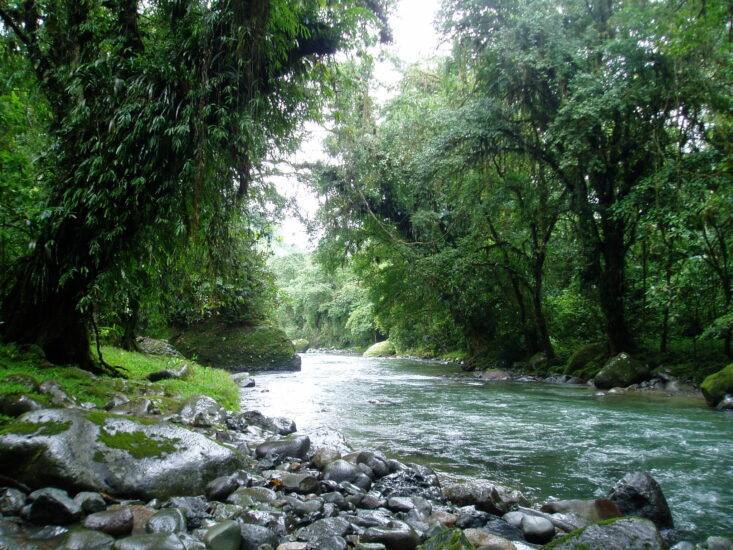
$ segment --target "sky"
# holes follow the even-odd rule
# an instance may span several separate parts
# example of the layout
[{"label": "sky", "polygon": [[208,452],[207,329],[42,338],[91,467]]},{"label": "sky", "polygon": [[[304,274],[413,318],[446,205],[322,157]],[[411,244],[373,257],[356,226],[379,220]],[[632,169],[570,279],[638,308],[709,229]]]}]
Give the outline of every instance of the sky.
[{"label": "sky", "polygon": [[[397,57],[408,64],[431,58],[439,52],[440,44],[433,23],[440,6],[440,0],[399,0],[390,18],[390,24],[393,34],[393,43],[385,47],[387,53]],[[302,215],[313,216],[317,207],[317,200],[306,188],[292,177],[278,179],[277,186],[280,193],[297,201],[298,209]],[[310,135],[304,142],[294,159],[295,162],[326,160],[320,143],[327,131],[312,123],[305,127]],[[278,232],[285,243],[293,244],[303,249],[312,249],[315,245],[306,233],[305,228],[294,216],[290,215],[283,220]],[[384,86],[380,93],[381,99],[388,99],[391,88],[399,82],[400,74],[389,62],[379,61],[375,68],[375,76]]]}]

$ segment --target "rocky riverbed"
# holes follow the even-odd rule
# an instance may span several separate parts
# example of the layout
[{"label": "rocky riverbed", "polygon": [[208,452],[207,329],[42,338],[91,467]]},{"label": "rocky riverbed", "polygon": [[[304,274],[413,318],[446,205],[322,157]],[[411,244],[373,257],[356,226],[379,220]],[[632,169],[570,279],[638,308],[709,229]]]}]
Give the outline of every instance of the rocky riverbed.
[{"label": "rocky riverbed", "polygon": [[[0,538],[0,549],[127,550],[206,549],[215,550],[340,550],[485,549],[505,550],[548,549],[648,550],[733,549],[733,540],[713,536],[700,545],[678,540],[668,505],[657,483],[647,473],[630,473],[609,489],[608,498],[530,503],[520,492],[482,478],[442,485],[434,471],[424,466],[392,460],[377,450],[351,450],[339,434],[330,432],[300,434],[291,419],[266,417],[256,411],[230,412],[208,397],[199,395],[182,403],[178,414],[165,417],[153,414],[133,416],[113,402],[109,408],[121,414],[81,407],[68,398],[66,408],[34,410],[21,415],[0,434]],[[252,379],[238,374],[238,383],[251,386]]]}]

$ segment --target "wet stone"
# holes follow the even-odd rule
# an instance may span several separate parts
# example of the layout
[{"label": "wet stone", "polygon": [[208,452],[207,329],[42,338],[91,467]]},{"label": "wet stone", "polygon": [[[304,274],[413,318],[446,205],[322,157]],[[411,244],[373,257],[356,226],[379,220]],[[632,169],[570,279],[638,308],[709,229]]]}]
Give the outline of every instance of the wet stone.
[{"label": "wet stone", "polygon": [[338,450],[327,448],[320,448],[315,454],[312,460],[314,466],[320,470],[322,470],[329,464],[341,458],[341,454]]},{"label": "wet stone", "polygon": [[420,539],[416,532],[408,525],[402,522],[392,522],[386,527],[370,527],[362,534],[361,539],[365,542],[374,542],[381,543],[391,550],[414,550],[420,541]]},{"label": "wet stone", "polygon": [[260,546],[267,544],[274,548],[278,545],[278,538],[273,531],[268,528],[262,526],[251,524],[239,523],[241,539],[240,550],[260,550]]},{"label": "wet stone", "polygon": [[217,521],[222,521],[235,519],[241,517],[246,509],[243,507],[238,505],[225,503],[216,503],[213,509],[213,519]]},{"label": "wet stone", "polygon": [[20,527],[16,523],[0,517],[0,536],[4,536],[13,535],[20,533]]},{"label": "wet stone", "polygon": [[127,507],[119,507],[100,512],[90,514],[83,520],[82,525],[88,529],[100,531],[116,537],[128,535],[133,531],[134,519],[132,511]]},{"label": "wet stone", "polygon": [[24,394],[8,394],[0,396],[0,414],[13,417],[17,417],[24,413],[34,410],[38,410],[44,408],[44,405],[38,401]]},{"label": "wet stone", "polygon": [[281,457],[289,457],[305,459],[310,447],[310,439],[306,436],[292,436],[283,439],[275,440],[269,440],[262,443],[256,448],[255,453],[257,458],[263,458],[269,455]]},{"label": "wet stone", "polygon": [[290,474],[283,476],[280,480],[283,490],[303,494],[308,494],[317,491],[319,484],[318,479],[312,475],[307,473],[301,473],[297,474]]},{"label": "wet stone", "polygon": [[143,534],[129,537],[117,541],[114,546],[114,550],[187,550],[179,537],[172,534]]},{"label": "wet stone", "polygon": [[296,532],[297,538],[305,541],[312,542],[332,536],[338,536],[343,537],[351,532],[351,524],[343,518],[336,517],[334,518],[328,518],[316,521],[309,525],[299,529]]},{"label": "wet stone", "polygon": [[17,489],[7,487],[0,490],[0,514],[7,516],[14,516],[19,515],[26,502],[26,498],[25,494]]},{"label": "wet stone", "polygon": [[544,544],[550,541],[555,536],[555,529],[552,523],[547,519],[540,517],[525,515],[521,520],[520,527],[527,541],[533,543],[540,544]]},{"label": "wet stone", "polygon": [[247,473],[243,471],[238,471],[231,475],[227,476],[222,476],[211,481],[205,488],[205,493],[208,500],[226,501],[227,497],[240,487],[245,487],[250,483],[250,479]]},{"label": "wet stone", "polygon": [[239,525],[236,521],[229,520],[220,523],[208,529],[203,537],[203,541],[210,550],[240,550],[241,533]]},{"label": "wet stone", "polygon": [[271,503],[277,500],[277,495],[273,490],[263,487],[251,487],[249,488],[243,487],[236,490],[227,500],[228,502],[245,506],[248,504],[242,504],[249,499],[253,502],[267,503]]},{"label": "wet stone", "polygon": [[99,493],[93,492],[79,492],[73,499],[80,507],[83,513],[88,514],[99,512],[106,509],[106,504],[104,498]]},{"label": "wet stone", "polygon": [[183,512],[186,518],[189,530],[199,528],[203,519],[212,517],[210,511],[209,503],[200,495],[195,497],[174,497],[168,500],[163,506],[163,508],[178,508]]},{"label": "wet stone", "polygon": [[97,531],[85,529],[74,529],[68,533],[59,549],[60,550],[111,550],[116,540],[110,535]]},{"label": "wet stone", "polygon": [[178,533],[186,531],[186,518],[183,512],[177,508],[165,508],[154,514],[148,521],[145,528],[148,533]]},{"label": "wet stone", "polygon": [[76,521],[82,516],[81,508],[68,495],[66,491],[54,488],[44,488],[31,493],[28,500],[32,500],[29,510],[28,517],[30,522],[38,524],[67,525]]}]

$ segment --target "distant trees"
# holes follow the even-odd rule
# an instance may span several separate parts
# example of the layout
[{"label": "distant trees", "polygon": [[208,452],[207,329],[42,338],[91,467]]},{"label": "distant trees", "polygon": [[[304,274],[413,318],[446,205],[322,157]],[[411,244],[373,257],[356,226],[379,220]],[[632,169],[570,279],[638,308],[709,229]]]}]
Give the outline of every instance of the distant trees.
[{"label": "distant trees", "polygon": [[[687,1],[674,10],[667,3],[643,4],[611,1],[537,0],[526,2],[463,2],[447,0],[442,11],[443,28],[454,43],[453,55],[434,69],[413,68],[406,74],[400,94],[380,110],[368,96],[368,81],[333,105],[338,118],[330,143],[335,163],[314,171],[324,204],[321,214],[327,233],[322,250],[343,250],[374,296],[375,313],[385,329],[408,345],[439,348],[462,347],[478,354],[489,350],[511,361],[541,351],[551,358],[558,347],[564,356],[579,338],[594,339],[602,332],[612,351],[632,351],[652,345],[665,352],[672,338],[722,337],[724,352],[731,355],[731,196],[730,97],[731,14],[720,5]],[[369,69],[353,68],[352,76]]]}]

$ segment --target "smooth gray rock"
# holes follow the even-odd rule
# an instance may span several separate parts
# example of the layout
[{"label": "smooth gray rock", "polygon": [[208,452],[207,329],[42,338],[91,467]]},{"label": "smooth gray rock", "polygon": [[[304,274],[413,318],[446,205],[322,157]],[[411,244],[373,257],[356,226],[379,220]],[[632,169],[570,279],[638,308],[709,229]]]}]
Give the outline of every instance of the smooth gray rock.
[{"label": "smooth gray rock", "polygon": [[414,550],[420,542],[420,537],[410,526],[403,522],[395,521],[389,524],[385,527],[370,527],[361,535],[360,540],[369,543],[381,543],[385,545],[388,550]]},{"label": "smooth gray rock", "polygon": [[240,372],[232,374],[232,378],[237,385],[241,388],[246,388],[255,387],[256,383],[255,378],[251,377],[249,373],[245,372]]},{"label": "smooth gray rock", "polygon": [[247,497],[254,502],[267,503],[271,503],[277,500],[277,494],[273,490],[263,487],[243,487],[238,489],[227,499],[229,503],[239,504],[236,500],[242,500],[236,497]]},{"label": "smooth gray rock", "polygon": [[297,530],[295,534],[298,539],[310,542],[314,542],[328,537],[335,536],[343,537],[350,533],[352,529],[351,524],[344,518],[337,517],[318,520],[308,525]]},{"label": "smooth gray rock", "polygon": [[83,529],[74,529],[68,532],[59,549],[60,550],[111,550],[116,540],[110,535],[98,531]]},{"label": "smooth gray rock", "polygon": [[251,478],[244,469],[227,476],[221,476],[211,481],[205,488],[205,493],[208,500],[212,500],[225,501],[229,495],[239,488],[248,486],[251,482]]},{"label": "smooth gray rock", "polygon": [[235,521],[224,521],[208,529],[202,540],[210,550],[240,550],[241,538],[241,532],[239,524]]},{"label": "smooth gray rock", "polygon": [[79,520],[82,514],[81,508],[69,496],[67,492],[56,488],[44,488],[33,492],[28,496],[31,502],[29,511],[28,520],[33,523],[40,524],[63,525],[69,524]]},{"label": "smooth gray rock", "polygon": [[467,506],[472,505],[479,509],[495,515],[502,515],[506,513],[516,504],[530,506],[528,502],[521,492],[497,485],[485,480],[470,480],[464,483],[451,484],[443,488],[443,496],[458,506]]},{"label": "smooth gray rock", "polygon": [[242,523],[239,525],[240,529],[241,539],[240,550],[258,550],[261,545],[269,544],[273,549],[277,547],[278,543],[278,538],[273,531],[268,528],[258,525]]},{"label": "smooth gray rock", "polygon": [[310,439],[306,436],[289,436],[282,439],[265,441],[258,446],[255,451],[257,458],[263,458],[269,454],[281,457],[289,457],[302,459],[306,458],[310,445]]},{"label": "smooth gray rock", "polygon": [[168,379],[180,379],[185,378],[188,374],[190,369],[187,364],[183,364],[179,369],[166,369],[158,371],[148,374],[145,378],[151,382],[155,382]]},{"label": "smooth gray rock", "polygon": [[520,527],[527,541],[533,543],[540,544],[544,544],[552,540],[555,534],[555,529],[552,523],[547,519],[540,517],[524,515],[520,523]]},{"label": "smooth gray rock", "polygon": [[45,409],[24,414],[6,428],[0,439],[0,471],[33,487],[53,486],[77,491],[88,490],[143,499],[162,498],[172,495],[202,494],[206,484],[212,479],[243,467],[245,460],[243,456],[203,435],[170,423],[146,423],[113,414],[66,409]]},{"label": "smooth gray rock", "polygon": [[58,382],[49,379],[42,382],[39,386],[39,390],[40,392],[49,396],[52,404],[58,407],[68,407],[75,406],[76,404],[75,400],[70,397],[62,388]]},{"label": "smooth gray rock", "polygon": [[85,528],[104,532],[112,536],[118,537],[128,535],[132,532],[134,523],[134,517],[130,507],[126,507],[111,508],[107,510],[90,514],[83,520],[82,524]]},{"label": "smooth gray rock", "polygon": [[0,490],[0,515],[11,516],[15,516],[20,514],[20,512],[26,503],[26,495],[22,492],[13,488],[7,487]]},{"label": "smooth gray rock", "polygon": [[342,459],[338,459],[326,465],[323,471],[323,478],[326,480],[331,480],[338,483],[347,482],[352,482],[356,480],[362,472],[355,464]]},{"label": "smooth gray rock", "polygon": [[733,539],[727,537],[715,536],[711,536],[706,539],[705,543],[707,546],[707,550],[733,550]]},{"label": "smooth gray rock", "polygon": [[329,464],[335,461],[340,459],[342,455],[339,451],[335,449],[325,448],[320,448],[315,454],[312,460],[313,465],[320,470],[322,470]]},{"label": "smooth gray rock", "polygon": [[226,419],[226,410],[212,398],[208,396],[201,395],[188,398],[182,405],[178,415],[178,419],[185,424],[200,427],[210,427],[224,424]]},{"label": "smooth gray rock", "polygon": [[80,507],[83,513],[88,514],[99,512],[106,509],[106,504],[104,498],[99,493],[93,492],[79,492],[73,499]]},{"label": "smooth gray rock", "polygon": [[640,517],[652,520],[659,529],[673,528],[673,519],[668,504],[659,484],[649,474],[641,472],[635,472],[628,474],[615,484],[608,497],[617,507],[622,515]]},{"label": "smooth gray rock", "polygon": [[200,496],[194,497],[174,497],[166,501],[161,508],[175,508],[180,510],[184,515],[189,529],[195,529],[199,528],[204,520],[211,517],[210,506],[204,497]]},{"label": "smooth gray rock", "polygon": [[637,518],[623,518],[590,525],[554,541],[552,546],[553,550],[576,550],[581,547],[585,550],[666,550],[667,547],[653,522],[647,519]]},{"label": "smooth gray rock", "polygon": [[337,536],[332,536],[316,541],[315,546],[320,550],[346,550],[348,546],[347,542],[344,538]]},{"label": "smooth gray rock", "polygon": [[307,473],[295,473],[291,474],[287,474],[279,479],[282,484],[282,488],[284,491],[293,492],[301,494],[309,494],[317,491],[319,487],[319,482],[317,478],[311,474]]},{"label": "smooth gray rock", "polygon": [[136,535],[119,540],[114,545],[114,550],[187,550],[179,537],[173,534],[144,534],[140,535]]},{"label": "smooth gray rock", "polygon": [[24,394],[19,394],[7,394],[0,396],[0,414],[12,417],[16,417],[22,414],[30,411],[43,409],[44,405],[38,401]]},{"label": "smooth gray rock", "polygon": [[145,527],[146,533],[168,533],[168,534],[185,532],[187,528],[187,522],[184,513],[178,508],[164,508],[153,515],[146,523]]}]

